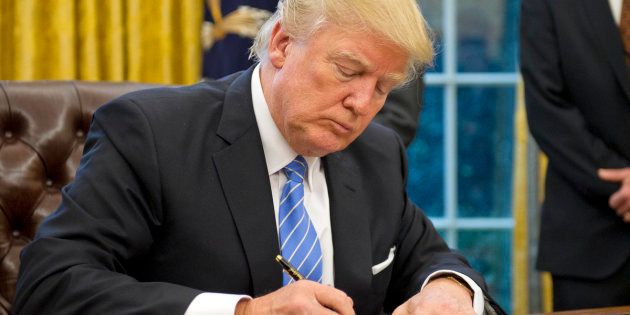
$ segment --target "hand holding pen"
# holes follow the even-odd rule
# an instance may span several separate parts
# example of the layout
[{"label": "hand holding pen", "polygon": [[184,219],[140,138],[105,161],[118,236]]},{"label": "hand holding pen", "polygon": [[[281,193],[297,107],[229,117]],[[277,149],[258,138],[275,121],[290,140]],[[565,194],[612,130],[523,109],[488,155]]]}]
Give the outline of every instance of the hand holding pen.
[{"label": "hand holding pen", "polygon": [[239,315],[244,314],[288,314],[301,313],[324,314],[337,314],[350,315],[354,314],[352,299],[343,292],[333,287],[325,285],[312,281],[298,281],[306,279],[293,266],[280,255],[278,255],[275,260],[282,265],[283,270],[289,274],[296,282],[287,285],[271,293],[251,300],[244,299],[238,302],[235,314]]}]

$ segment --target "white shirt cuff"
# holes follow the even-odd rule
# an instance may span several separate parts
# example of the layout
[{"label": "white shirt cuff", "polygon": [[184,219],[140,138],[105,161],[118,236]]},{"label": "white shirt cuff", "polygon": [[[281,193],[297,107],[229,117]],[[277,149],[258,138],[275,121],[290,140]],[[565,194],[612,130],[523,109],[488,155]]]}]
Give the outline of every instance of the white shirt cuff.
[{"label": "white shirt cuff", "polygon": [[194,298],[187,309],[184,315],[221,315],[234,314],[235,312],[236,304],[243,299],[251,299],[251,296],[243,295],[216,293],[201,293]]},{"label": "white shirt cuff", "polygon": [[473,292],[473,309],[477,315],[484,315],[484,297],[483,292],[479,286],[469,277],[461,273],[455,271],[449,270],[439,270],[430,274],[424,282],[421,288],[421,291],[431,279],[437,276],[445,274],[454,274],[462,279],[472,288]]}]

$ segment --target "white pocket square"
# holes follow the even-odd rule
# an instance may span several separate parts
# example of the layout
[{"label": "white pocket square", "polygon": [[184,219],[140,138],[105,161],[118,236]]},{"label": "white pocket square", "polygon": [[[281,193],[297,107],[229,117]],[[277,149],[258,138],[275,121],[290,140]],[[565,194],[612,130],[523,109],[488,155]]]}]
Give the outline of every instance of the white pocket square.
[{"label": "white pocket square", "polygon": [[388,256],[386,260],[372,267],[372,274],[375,275],[379,273],[383,270],[389,266],[394,259],[395,255],[396,248],[395,246],[391,248],[390,249]]}]

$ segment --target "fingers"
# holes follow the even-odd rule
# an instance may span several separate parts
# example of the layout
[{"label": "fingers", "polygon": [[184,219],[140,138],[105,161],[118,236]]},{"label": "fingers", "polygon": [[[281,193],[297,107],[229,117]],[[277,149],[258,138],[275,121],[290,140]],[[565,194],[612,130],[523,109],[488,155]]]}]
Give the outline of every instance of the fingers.
[{"label": "fingers", "polygon": [[630,186],[626,187],[623,187],[612,195],[609,199],[609,206],[617,211],[617,214],[621,216],[630,209]]},{"label": "fingers", "polygon": [[620,189],[610,196],[609,201],[609,206],[615,210],[616,214],[622,218],[627,223],[627,219],[626,217],[630,215],[630,182],[624,182]]},{"label": "fingers", "polygon": [[343,291],[311,281],[305,280],[301,280],[283,287],[276,291],[252,300],[248,303],[243,303],[245,311],[240,314],[331,314],[354,315],[353,302]]},{"label": "fingers", "polygon": [[598,175],[600,179],[611,182],[621,182],[625,180],[630,180],[630,168],[623,168],[619,169],[599,169],[598,171]]},{"label": "fingers", "polygon": [[353,302],[351,298],[344,293],[344,292],[329,286],[323,286],[319,285],[317,290],[315,292],[315,296],[318,302],[322,305],[334,312],[331,314],[354,314],[353,306]]},{"label": "fingers", "polygon": [[598,174],[599,178],[606,181],[613,182],[621,184],[620,188],[609,197],[609,206],[614,209],[617,215],[621,217],[624,222],[630,223],[630,168],[622,168],[620,169],[599,169]]}]

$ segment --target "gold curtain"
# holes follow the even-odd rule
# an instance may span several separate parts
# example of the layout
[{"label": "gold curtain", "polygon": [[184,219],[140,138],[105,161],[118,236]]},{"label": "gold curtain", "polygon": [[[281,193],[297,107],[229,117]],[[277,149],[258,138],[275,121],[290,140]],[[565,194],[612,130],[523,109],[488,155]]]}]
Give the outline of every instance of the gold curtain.
[{"label": "gold curtain", "polygon": [[[553,284],[551,274],[548,272],[541,272],[540,274],[542,310],[545,312],[552,312],[553,308]],[[547,168],[548,164],[548,160],[546,156],[541,152],[538,157],[539,169],[538,176],[539,180],[537,184],[539,193],[539,198],[537,201],[538,205],[542,204],[544,196],[544,182]]]},{"label": "gold curtain", "polygon": [[528,244],[528,218],[527,214],[528,206],[527,198],[528,192],[527,155],[528,138],[529,132],[527,126],[524,102],[524,91],[522,79],[517,86],[517,107],[515,115],[514,124],[515,139],[514,148],[513,195],[513,215],[515,223],[513,234],[513,251],[512,264],[514,269],[512,277],[512,292],[513,314],[518,315],[529,314],[529,300],[528,261],[529,257]]},{"label": "gold curtain", "polygon": [[[528,224],[528,210],[530,206],[528,202],[528,195],[535,194],[538,198],[534,207],[540,208],[544,195],[544,182],[547,164],[547,158],[540,152],[535,163],[538,170],[537,174],[528,174],[528,147],[531,140],[527,123],[524,96],[524,86],[521,78],[517,86],[517,109],[515,115],[515,142],[514,146],[515,158],[513,172],[514,176],[513,185],[513,215],[515,224],[513,234],[513,252],[512,263],[513,267],[512,284],[513,315],[525,315],[537,310],[530,310],[530,299],[540,300],[541,312],[551,312],[553,307],[551,275],[547,272],[540,272],[530,273],[529,256],[538,254],[529,250],[529,237],[532,232]],[[530,287],[533,277],[539,277],[539,297],[530,297]],[[530,181],[535,181],[536,193],[528,189]]]},{"label": "gold curtain", "polygon": [[201,60],[200,30],[203,17],[203,0],[0,0],[0,79],[14,80],[69,79],[115,81],[130,81],[185,84],[194,83],[200,79]]}]

